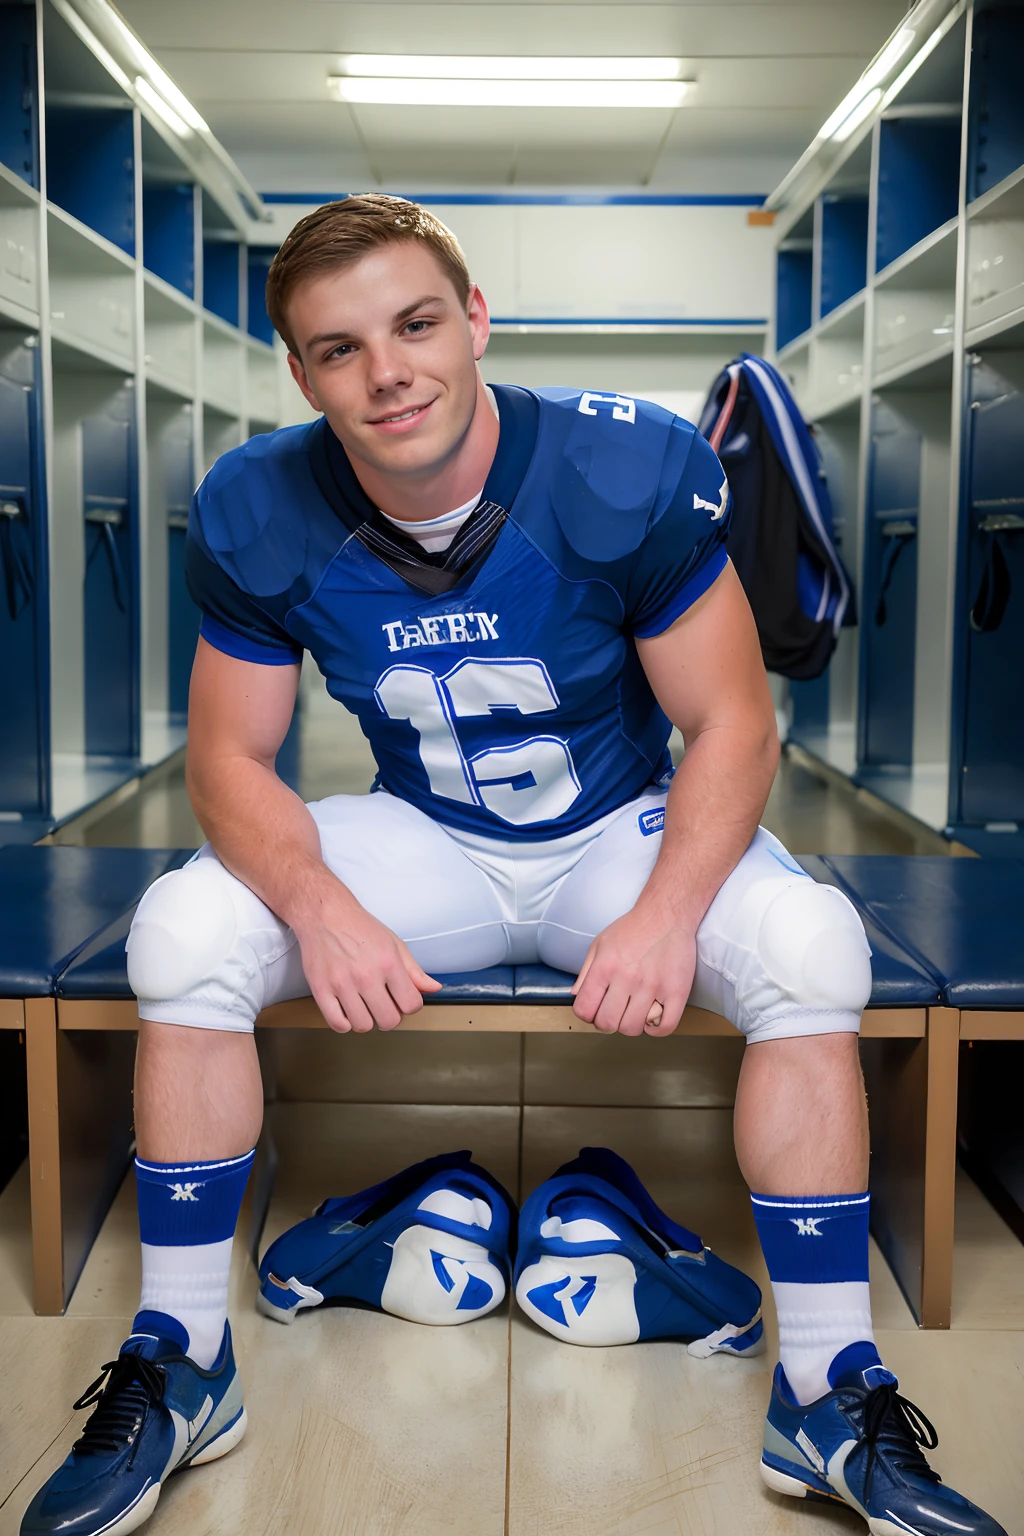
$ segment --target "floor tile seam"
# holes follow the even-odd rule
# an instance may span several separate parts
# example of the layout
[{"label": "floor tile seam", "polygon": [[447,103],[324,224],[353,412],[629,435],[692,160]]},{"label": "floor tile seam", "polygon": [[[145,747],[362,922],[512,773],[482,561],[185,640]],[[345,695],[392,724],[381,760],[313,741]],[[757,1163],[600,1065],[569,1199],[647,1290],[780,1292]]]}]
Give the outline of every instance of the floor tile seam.
[{"label": "floor tile seam", "polygon": [[512,1327],[514,1303],[510,1297],[507,1331],[507,1376],[506,1401],[505,1491],[503,1536],[510,1536],[511,1476],[512,1406]]},{"label": "floor tile seam", "polygon": [[2,1510],[19,1489],[32,1474],[41,1461],[47,1456],[57,1442],[66,1432],[68,1428],[74,1421],[74,1413],[72,1413],[51,1440],[29,1466],[25,1470],[8,1492],[0,1500],[0,1510]]}]

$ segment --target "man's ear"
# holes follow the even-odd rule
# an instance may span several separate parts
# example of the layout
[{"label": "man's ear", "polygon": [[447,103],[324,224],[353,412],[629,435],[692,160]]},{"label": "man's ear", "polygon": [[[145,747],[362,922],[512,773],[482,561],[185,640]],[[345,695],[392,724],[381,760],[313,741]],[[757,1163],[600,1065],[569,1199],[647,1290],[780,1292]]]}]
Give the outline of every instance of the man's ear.
[{"label": "man's ear", "polygon": [[490,327],[489,313],[486,301],[478,285],[472,284],[467,302],[467,316],[472,336],[474,358],[478,363],[483,356],[489,339]]},{"label": "man's ear", "polygon": [[288,365],[292,376],[304,397],[313,409],[318,413],[322,413],[322,408],[308,381],[305,370],[300,358],[289,350],[287,357]]}]

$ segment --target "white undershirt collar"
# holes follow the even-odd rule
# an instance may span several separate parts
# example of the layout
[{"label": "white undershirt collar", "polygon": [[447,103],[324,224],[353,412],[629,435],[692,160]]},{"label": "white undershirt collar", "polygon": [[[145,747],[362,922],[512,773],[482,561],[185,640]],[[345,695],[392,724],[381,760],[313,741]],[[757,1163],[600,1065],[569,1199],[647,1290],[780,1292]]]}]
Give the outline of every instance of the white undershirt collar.
[{"label": "white undershirt collar", "polygon": [[[428,553],[442,552],[449,547],[463,525],[479,504],[483,489],[462,506],[432,519],[414,521],[396,518],[381,510],[381,515],[398,530],[416,542]],[[490,386],[484,386],[493,412],[498,416],[497,402]]]}]

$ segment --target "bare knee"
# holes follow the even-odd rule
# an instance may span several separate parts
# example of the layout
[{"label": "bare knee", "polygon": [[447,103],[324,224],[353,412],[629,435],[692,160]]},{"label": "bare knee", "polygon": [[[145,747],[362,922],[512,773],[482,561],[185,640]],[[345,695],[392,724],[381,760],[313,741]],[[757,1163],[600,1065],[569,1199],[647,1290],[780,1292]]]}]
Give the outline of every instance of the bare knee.
[{"label": "bare knee", "polygon": [[253,1034],[247,1032],[219,1030],[142,1020],[139,1031],[135,1078],[135,1116],[139,1156],[156,1162],[175,1162],[188,1158],[203,1160],[243,1155],[255,1145],[262,1127],[263,1095],[260,1067]]}]

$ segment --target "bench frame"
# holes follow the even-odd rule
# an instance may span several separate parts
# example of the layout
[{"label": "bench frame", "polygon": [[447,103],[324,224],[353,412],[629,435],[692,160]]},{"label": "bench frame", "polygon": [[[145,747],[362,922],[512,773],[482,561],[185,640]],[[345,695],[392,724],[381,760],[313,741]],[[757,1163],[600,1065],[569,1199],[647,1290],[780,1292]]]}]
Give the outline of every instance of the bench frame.
[{"label": "bench frame", "polygon": [[[35,1311],[43,1316],[63,1313],[129,1162],[132,1148],[131,1076],[138,1019],[134,1000],[0,999],[0,1028],[25,1029],[27,1044],[32,1228]],[[954,1008],[867,1009],[860,1030],[872,1121],[873,1231],[911,1307],[925,1328],[949,1327],[951,1302],[958,1047],[960,1038],[1024,1038],[1024,1015],[960,1015]],[[402,1030],[436,1032],[599,1033],[563,1004],[492,1004],[434,1003],[402,1021]],[[312,998],[278,1004],[261,1013],[258,1029],[328,1029]],[[733,1037],[737,1031],[720,1015],[689,1007],[677,1033],[697,1037]],[[962,1019],[973,1031],[961,1036]]]}]

